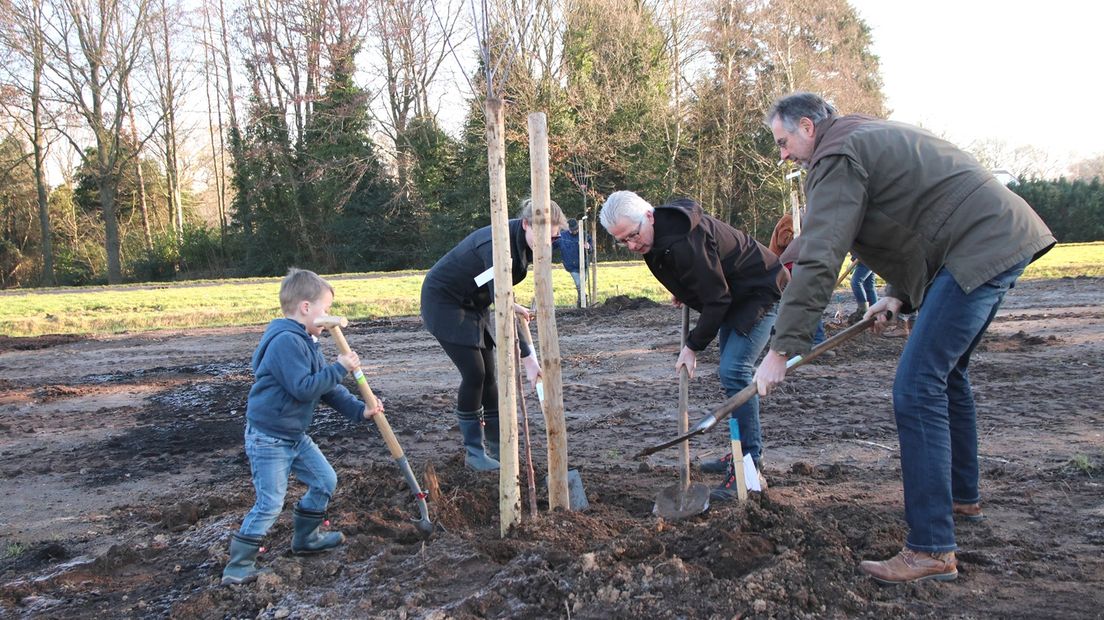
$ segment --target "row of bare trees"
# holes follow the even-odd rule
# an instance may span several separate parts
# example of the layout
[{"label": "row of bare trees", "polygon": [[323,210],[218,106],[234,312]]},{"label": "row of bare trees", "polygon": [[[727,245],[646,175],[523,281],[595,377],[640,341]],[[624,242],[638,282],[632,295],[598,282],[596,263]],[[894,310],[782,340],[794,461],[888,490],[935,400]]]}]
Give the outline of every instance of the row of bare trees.
[{"label": "row of bare trees", "polygon": [[658,201],[677,194],[695,196],[713,213],[765,238],[789,196],[762,114],[774,97],[797,88],[823,92],[845,111],[885,114],[877,61],[870,51],[870,32],[846,0],[197,0],[0,0],[0,47],[9,60],[0,69],[0,177],[13,189],[0,195],[4,226],[0,258],[4,286],[205,275],[279,273],[292,263],[324,271],[423,267],[472,229],[489,221],[482,103],[490,80],[506,102],[507,191],[518,199],[528,192],[526,113],[541,109],[548,115],[554,198],[574,215],[593,214],[595,205],[614,189],[633,188]]},{"label": "row of bare trees", "polygon": [[[173,45],[170,24],[174,18],[165,0],[139,0],[135,2],[76,0],[5,0],[0,18],[1,41],[10,61],[3,66],[5,129],[29,143],[34,157],[28,163],[35,178],[42,272],[40,282],[54,282],[54,255],[51,211],[49,201],[49,149],[64,150],[76,160],[96,190],[96,208],[102,213],[103,241],[108,282],[120,282],[123,275],[119,210],[119,180],[129,168],[142,175],[137,159],[144,150],[153,150],[153,134],[159,130],[162,169],[169,184],[164,207],[177,234],[182,230],[183,214],[180,197],[176,112],[183,71],[173,61]],[[147,249],[153,248],[145,195],[141,196],[141,220]],[[57,170],[63,175],[73,175],[74,168]],[[139,117],[144,121],[141,130],[135,119]]]}]

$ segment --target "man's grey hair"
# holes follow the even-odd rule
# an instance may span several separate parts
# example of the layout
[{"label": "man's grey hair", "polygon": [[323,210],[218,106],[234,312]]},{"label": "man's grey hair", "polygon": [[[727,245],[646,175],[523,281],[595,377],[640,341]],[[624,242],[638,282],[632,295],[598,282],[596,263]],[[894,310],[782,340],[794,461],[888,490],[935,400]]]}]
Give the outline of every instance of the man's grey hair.
[{"label": "man's grey hair", "polygon": [[809,118],[815,126],[828,117],[836,114],[835,108],[818,95],[808,92],[795,92],[776,100],[765,116],[765,124],[770,127],[775,118],[779,118],[786,131],[791,132],[796,131],[800,119],[804,117]]},{"label": "man's grey hair", "polygon": [[607,231],[618,222],[623,219],[628,219],[634,222],[642,222],[645,218],[647,213],[654,211],[654,207],[649,203],[632,191],[623,190],[611,193],[600,210],[599,216],[600,222]]}]

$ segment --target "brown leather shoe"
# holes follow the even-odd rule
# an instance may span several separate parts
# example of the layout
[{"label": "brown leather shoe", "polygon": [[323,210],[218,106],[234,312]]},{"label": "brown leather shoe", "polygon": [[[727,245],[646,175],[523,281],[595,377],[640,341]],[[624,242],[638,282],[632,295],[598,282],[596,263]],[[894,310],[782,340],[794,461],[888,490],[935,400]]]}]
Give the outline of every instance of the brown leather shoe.
[{"label": "brown leather shoe", "polygon": [[957,560],[953,551],[935,554],[913,550],[906,547],[893,558],[883,561],[862,561],[859,567],[878,582],[886,584],[896,584],[928,580],[949,581],[957,578]]},{"label": "brown leather shoe", "polygon": [[982,511],[980,507],[980,503],[966,504],[953,503],[952,512],[954,517],[960,518],[969,522],[979,522],[985,520],[986,516]]}]

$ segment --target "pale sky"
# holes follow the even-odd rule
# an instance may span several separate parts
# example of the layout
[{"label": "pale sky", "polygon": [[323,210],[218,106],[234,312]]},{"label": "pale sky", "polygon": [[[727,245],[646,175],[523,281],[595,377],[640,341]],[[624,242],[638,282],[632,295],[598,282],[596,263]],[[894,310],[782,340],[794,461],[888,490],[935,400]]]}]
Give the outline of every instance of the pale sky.
[{"label": "pale sky", "polygon": [[953,0],[849,0],[872,30],[874,52],[878,55],[892,119],[923,126],[965,147],[974,140],[998,139],[1013,147],[1032,145],[1067,163],[1104,153],[1104,123],[1099,120],[1097,108],[1104,100],[1104,4],[1098,0],[1045,0],[1039,1]]}]

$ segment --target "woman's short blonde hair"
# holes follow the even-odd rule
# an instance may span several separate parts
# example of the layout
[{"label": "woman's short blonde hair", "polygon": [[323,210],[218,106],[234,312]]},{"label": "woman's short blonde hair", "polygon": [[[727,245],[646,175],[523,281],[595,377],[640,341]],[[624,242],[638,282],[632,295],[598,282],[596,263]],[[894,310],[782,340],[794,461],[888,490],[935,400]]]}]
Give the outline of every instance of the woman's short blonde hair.
[{"label": "woman's short blonde hair", "polygon": [[[567,230],[567,220],[562,210],[556,202],[550,200],[549,206],[549,210],[551,225],[560,230]],[[533,210],[533,202],[531,198],[526,198],[521,203],[521,209],[517,217],[528,224],[532,224]]]}]

